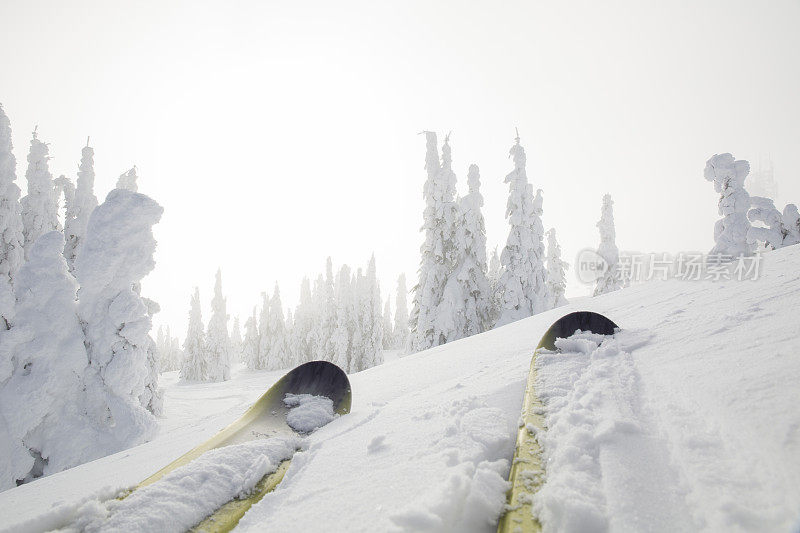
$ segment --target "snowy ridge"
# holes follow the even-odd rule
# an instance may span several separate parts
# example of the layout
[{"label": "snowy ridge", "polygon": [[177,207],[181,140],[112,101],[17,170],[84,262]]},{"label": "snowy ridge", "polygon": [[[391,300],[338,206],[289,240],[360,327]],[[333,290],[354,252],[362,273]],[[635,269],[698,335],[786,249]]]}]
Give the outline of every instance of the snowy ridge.
[{"label": "snowy ridge", "polygon": [[[561,348],[572,352],[540,361],[552,425],[544,440],[549,456],[564,469],[570,441],[584,462],[585,487],[573,494],[587,503],[582,523],[599,530],[712,531],[788,531],[800,522],[800,462],[800,389],[800,363],[796,357],[800,327],[793,311],[800,302],[800,248],[790,247],[765,254],[761,280],[740,282],[651,282],[569,305],[472,337],[401,358],[350,376],[354,394],[351,412],[309,435],[306,449],[296,454],[282,484],[247,513],[238,530],[367,531],[492,531],[502,504],[532,349],[552,322],[570,311],[588,309],[610,316],[624,331],[597,346],[594,339]],[[1,493],[0,510],[9,531],[60,503],[76,502],[108,485],[131,486],[232,421],[281,373],[234,370],[232,381],[214,384],[175,384],[175,375],[165,374],[165,418],[160,421],[161,432],[152,442]],[[579,526],[556,522],[568,503],[557,495],[574,487],[548,462],[548,484],[539,503],[547,531]]]}]

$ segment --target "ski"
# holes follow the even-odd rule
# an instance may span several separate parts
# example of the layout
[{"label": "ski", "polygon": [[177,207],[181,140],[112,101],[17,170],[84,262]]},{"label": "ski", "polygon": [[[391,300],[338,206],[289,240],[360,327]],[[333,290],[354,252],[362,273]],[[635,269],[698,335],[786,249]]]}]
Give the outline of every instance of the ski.
[{"label": "ski", "polygon": [[552,324],[541,339],[532,356],[523,403],[515,451],[509,476],[511,487],[508,492],[506,511],[498,523],[497,533],[533,533],[541,531],[541,524],[532,512],[533,497],[545,480],[545,471],[542,459],[542,451],[537,436],[546,431],[544,406],[534,390],[537,377],[536,360],[539,349],[556,351],[555,339],[569,337],[579,330],[604,335],[614,334],[618,327],[614,322],[602,315],[592,312],[582,311],[568,314]]},{"label": "ski", "polygon": [[[283,401],[287,394],[305,394],[328,397],[333,403],[334,412],[340,415],[349,413],[352,399],[350,383],[344,371],[334,364],[323,361],[313,361],[299,366],[287,373],[257,400],[241,417],[208,440],[172,462],[140,483],[137,489],[157,482],[166,475],[187,464],[210,450],[260,439],[298,434],[287,424],[286,417],[289,409]],[[265,475],[256,485],[248,497],[229,501],[189,530],[200,532],[227,532],[234,528],[249,508],[278,486],[290,465],[291,459],[287,459],[280,464],[276,471]]]}]

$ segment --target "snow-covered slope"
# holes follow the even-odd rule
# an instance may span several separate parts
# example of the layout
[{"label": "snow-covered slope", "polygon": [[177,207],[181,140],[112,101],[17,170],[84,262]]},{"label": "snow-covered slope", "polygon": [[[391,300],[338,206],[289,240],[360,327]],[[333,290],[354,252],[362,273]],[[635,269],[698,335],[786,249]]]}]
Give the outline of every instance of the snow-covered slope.
[{"label": "snow-covered slope", "polygon": [[[735,282],[655,282],[582,301],[471,338],[398,359],[352,376],[353,410],[307,437],[304,451],[297,453],[282,485],[249,511],[236,530],[309,531],[490,531],[504,503],[505,482],[531,353],[545,329],[564,313],[581,308],[608,315],[624,329],[604,348],[572,345],[573,355],[541,358],[541,392],[546,400],[551,428],[544,441],[550,475],[538,504],[547,530],[786,531],[797,527],[800,514],[800,325],[800,246],[766,254],[762,280]],[[39,530],[56,525],[75,508],[74,502],[97,495],[108,497],[117,488],[131,486],[235,419],[280,373],[239,371],[229,383],[181,385],[169,374],[161,431],[154,441],[0,494],[0,512],[9,531]]]}]

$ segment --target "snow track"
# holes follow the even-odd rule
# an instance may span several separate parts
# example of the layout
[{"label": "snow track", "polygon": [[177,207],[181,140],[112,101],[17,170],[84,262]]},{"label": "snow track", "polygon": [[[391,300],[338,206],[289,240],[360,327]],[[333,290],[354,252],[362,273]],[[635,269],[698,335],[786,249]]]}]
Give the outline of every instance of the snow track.
[{"label": "snow track", "polygon": [[692,529],[684,519],[688,514],[682,504],[675,474],[670,470],[666,445],[655,433],[654,423],[642,406],[640,378],[628,345],[641,347],[645,333],[627,331],[608,338],[583,332],[555,343],[562,353],[541,352],[537,358],[537,390],[545,405],[547,432],[540,435],[547,472],[546,482],[534,500],[534,507],[545,529],[554,531],[665,530],[676,527],[680,530]]}]

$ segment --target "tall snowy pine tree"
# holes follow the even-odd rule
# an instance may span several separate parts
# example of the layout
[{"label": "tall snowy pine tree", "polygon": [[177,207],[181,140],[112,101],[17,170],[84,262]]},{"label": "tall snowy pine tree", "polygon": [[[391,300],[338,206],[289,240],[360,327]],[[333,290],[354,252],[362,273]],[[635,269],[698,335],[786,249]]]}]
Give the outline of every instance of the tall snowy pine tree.
[{"label": "tall snowy pine tree", "polygon": [[546,274],[544,263],[543,228],[541,220],[542,202],[540,190],[534,199],[532,185],[528,183],[526,171],[526,156],[517,136],[515,145],[509,150],[514,162],[514,170],[506,176],[505,182],[509,184],[510,193],[507,205],[506,216],[511,227],[507,241],[500,258],[502,269],[498,283],[500,303],[499,318],[496,325],[501,326],[533,315],[548,309]]},{"label": "tall snowy pine tree", "polygon": [[89,146],[87,138],[87,144],[82,150],[77,180],[74,203],[70,215],[65,223],[64,232],[66,239],[64,254],[71,269],[84,239],[90,215],[97,206],[98,202],[93,190],[95,177],[93,165],[94,150]]},{"label": "tall snowy pine tree", "polygon": [[426,205],[423,215],[423,223],[422,230],[426,236],[421,249],[421,257],[418,282],[414,289],[414,298],[410,321],[412,333],[412,351],[420,351],[446,342],[447,338],[442,335],[441,324],[437,327],[437,316],[449,274],[455,263],[454,237],[458,214],[455,199],[455,176],[450,167],[450,150],[447,139],[443,146],[442,166],[439,162],[436,133],[426,131],[426,169],[428,177],[423,190],[423,195]]},{"label": "tall snowy pine tree", "polygon": [[594,292],[594,296],[610,292],[615,291],[625,286],[625,280],[622,279],[619,262],[619,251],[615,242],[615,228],[613,210],[613,201],[610,195],[606,194],[603,198],[603,202],[600,221],[597,224],[600,234],[601,241],[598,249],[598,253],[603,259],[608,268],[602,276],[598,278]]},{"label": "tall snowy pine tree", "polygon": [[187,331],[183,346],[184,357],[181,367],[180,375],[181,379],[189,381],[207,381],[209,371],[205,345],[205,334],[201,308],[199,288],[195,287],[190,303],[190,310]]},{"label": "tall snowy pine tree", "polygon": [[8,328],[13,317],[14,299],[12,281],[24,260],[24,237],[20,201],[20,190],[16,183],[16,160],[13,153],[10,122],[0,104],[0,330]]},{"label": "tall snowy pine tree", "polygon": [[211,306],[212,312],[208,325],[206,337],[206,354],[208,362],[207,380],[215,382],[226,381],[231,378],[231,348],[227,325],[228,319],[226,308],[226,301],[222,293],[222,278],[221,269],[217,269],[214,292]]},{"label": "tall snowy pine tree", "polygon": [[548,285],[548,293],[550,298],[549,307],[554,308],[559,307],[568,303],[564,295],[566,288],[566,271],[569,267],[568,263],[561,259],[561,249],[557,241],[555,228],[551,228],[547,233],[548,241],[547,255]]},{"label": "tall snowy pine tree", "polygon": [[49,170],[49,149],[47,145],[39,140],[36,131],[33,131],[28,158],[28,167],[26,173],[28,194],[21,199],[21,210],[25,241],[24,245],[27,250],[38,237],[47,232],[60,230],[58,218],[58,209],[53,178]]}]

